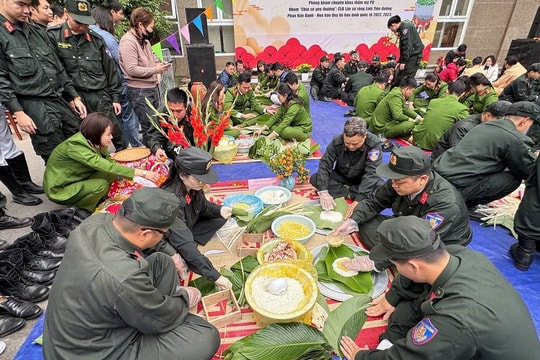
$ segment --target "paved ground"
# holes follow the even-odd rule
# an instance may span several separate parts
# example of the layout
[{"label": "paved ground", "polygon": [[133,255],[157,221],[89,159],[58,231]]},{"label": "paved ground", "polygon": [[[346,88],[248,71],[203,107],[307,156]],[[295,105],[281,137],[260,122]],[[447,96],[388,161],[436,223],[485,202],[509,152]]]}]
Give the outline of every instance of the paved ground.
[{"label": "paved ground", "polygon": [[[11,194],[4,185],[0,182],[0,190],[7,198],[7,213],[12,216],[21,217],[31,217],[39,213],[48,211],[62,207],[48,200],[45,195],[36,195],[43,200],[42,204],[35,206],[24,206],[13,203]],[[30,170],[34,182],[40,185],[42,182],[44,167],[43,160],[35,155],[28,135],[24,134],[21,142],[14,136],[16,144],[25,154]],[[19,348],[26,338],[35,323],[35,320],[31,320],[26,323],[24,328],[10,335],[0,339],[7,344],[7,348],[4,353],[0,355],[0,359],[13,359]],[[11,243],[17,238],[32,231],[30,227],[12,230],[0,230],[0,238],[4,239]],[[45,310],[48,301],[44,301],[38,304]]]}]

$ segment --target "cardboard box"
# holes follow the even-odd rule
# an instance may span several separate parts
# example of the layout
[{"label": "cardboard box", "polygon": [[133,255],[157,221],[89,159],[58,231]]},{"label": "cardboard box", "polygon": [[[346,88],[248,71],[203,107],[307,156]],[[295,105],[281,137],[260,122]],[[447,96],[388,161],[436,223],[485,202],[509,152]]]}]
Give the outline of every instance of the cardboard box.
[{"label": "cardboard box", "polygon": [[[229,289],[205,296],[201,300],[203,306],[204,314],[207,320],[218,329],[229,324],[240,321],[242,317],[239,305],[232,289]],[[219,312],[219,316],[215,314]]]}]

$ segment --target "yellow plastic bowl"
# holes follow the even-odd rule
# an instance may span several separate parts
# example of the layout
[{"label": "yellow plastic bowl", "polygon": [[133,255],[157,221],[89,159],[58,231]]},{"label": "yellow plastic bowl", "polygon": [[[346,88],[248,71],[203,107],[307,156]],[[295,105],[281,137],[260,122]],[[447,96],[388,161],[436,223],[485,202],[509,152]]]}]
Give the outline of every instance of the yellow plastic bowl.
[{"label": "yellow plastic bowl", "polygon": [[271,253],[274,248],[277,244],[281,242],[285,242],[289,243],[296,252],[298,256],[298,260],[306,260],[312,263],[313,257],[311,253],[302,243],[295,241],[291,240],[287,240],[277,239],[264,244],[258,249],[257,254],[257,259],[260,264],[265,263],[264,256],[267,253]]},{"label": "yellow plastic bowl", "polygon": [[[311,311],[316,303],[318,292],[317,282],[309,272],[300,267],[289,262],[276,261],[265,263],[256,267],[246,280],[245,287],[245,295],[248,303],[254,312],[254,318],[259,326],[263,326],[274,323],[295,322],[303,322],[309,324],[311,323]],[[260,276],[287,277],[292,278],[301,283],[304,291],[304,297],[297,308],[292,312],[281,314],[272,313],[258,306],[255,301],[252,290],[253,281]]]}]

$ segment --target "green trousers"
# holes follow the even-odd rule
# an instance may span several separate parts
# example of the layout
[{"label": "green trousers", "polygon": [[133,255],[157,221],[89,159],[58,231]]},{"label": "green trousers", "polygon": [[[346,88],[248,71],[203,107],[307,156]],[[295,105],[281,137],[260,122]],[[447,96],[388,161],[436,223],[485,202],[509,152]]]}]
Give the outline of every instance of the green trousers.
[{"label": "green trousers", "polygon": [[[136,359],[144,360],[153,359],[210,360],[217,350],[220,344],[220,336],[218,330],[208,322],[198,316],[192,314],[188,314],[184,322],[176,328],[168,332],[154,335],[143,334],[142,333],[136,346]],[[154,285],[161,293],[172,295],[179,284],[179,279],[172,259],[164,253],[156,252],[147,257],[149,275]]]},{"label": "green trousers", "polygon": [[415,125],[415,122],[409,121],[398,122],[396,121],[391,121],[386,124],[383,129],[383,135],[387,138],[403,137],[410,136]]},{"label": "green trousers", "polygon": [[99,203],[108,193],[110,185],[116,177],[113,175],[96,171],[90,178],[68,185],[64,189],[68,192],[75,192],[70,188],[75,187],[80,187],[82,184],[82,188],[77,192],[75,196],[65,200],[56,200],[51,198],[52,201],[64,205],[71,205],[93,212]]}]

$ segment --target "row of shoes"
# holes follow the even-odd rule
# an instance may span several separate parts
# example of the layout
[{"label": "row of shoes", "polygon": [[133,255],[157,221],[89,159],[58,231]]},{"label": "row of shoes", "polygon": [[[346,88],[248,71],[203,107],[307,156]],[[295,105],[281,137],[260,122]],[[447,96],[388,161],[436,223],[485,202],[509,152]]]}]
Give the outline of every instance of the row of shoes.
[{"label": "row of shoes", "polygon": [[10,334],[22,328],[26,320],[35,318],[41,315],[43,311],[36,303],[47,299],[49,294],[49,287],[53,282],[56,272],[62,261],[70,232],[91,214],[75,208],[64,208],[40,214],[33,217],[31,226],[32,232],[17,239],[13,243],[0,251],[0,304],[0,337]]}]

